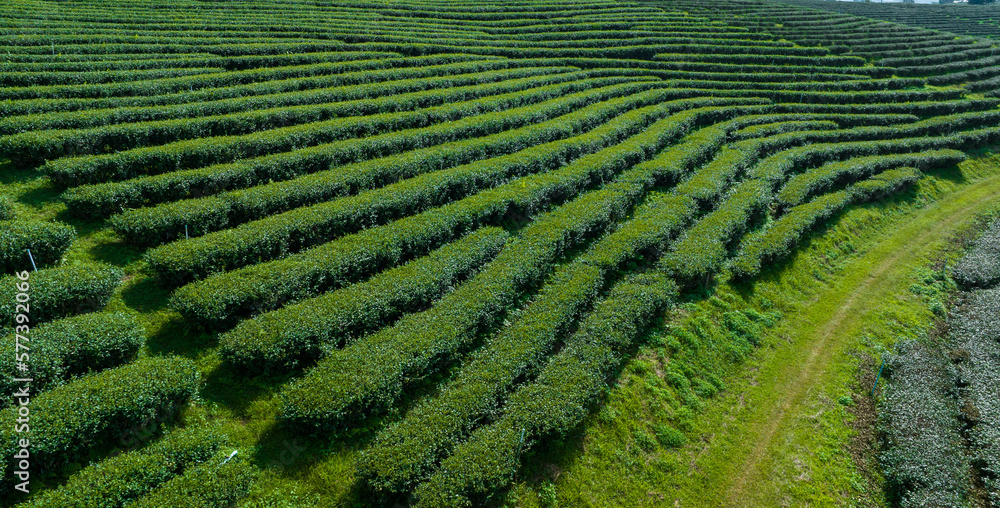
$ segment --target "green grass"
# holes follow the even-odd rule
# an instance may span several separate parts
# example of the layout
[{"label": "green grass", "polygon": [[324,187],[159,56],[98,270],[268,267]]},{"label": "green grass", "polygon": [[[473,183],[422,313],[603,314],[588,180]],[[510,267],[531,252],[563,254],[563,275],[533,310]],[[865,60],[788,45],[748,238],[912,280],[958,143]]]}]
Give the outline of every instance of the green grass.
[{"label": "green grass", "polygon": [[[688,305],[669,319],[665,328],[654,333],[630,363],[599,412],[588,421],[575,438],[525,459],[530,470],[506,499],[508,506],[541,506],[551,483],[561,506],[885,506],[880,481],[871,452],[857,462],[845,451],[856,439],[853,410],[870,389],[878,356],[901,337],[922,335],[934,318],[928,298],[911,290],[914,283],[927,278],[927,267],[974,216],[996,206],[994,196],[1000,194],[1000,157],[983,150],[957,168],[925,177],[914,190],[884,202],[849,209],[816,234],[790,259],[751,284],[735,285],[720,281],[712,297]],[[730,308],[782,316],[774,328],[762,328],[761,342],[745,363],[718,361],[693,361],[668,346],[681,328],[721,342],[727,340],[726,327],[719,325]],[[696,375],[718,377],[728,387],[716,398],[687,397],[663,374],[671,365],[698,363],[705,368]],[[649,439],[657,426],[683,429],[689,444],[674,450]],[[859,365],[863,369],[868,386],[858,386]],[[712,348],[700,347],[699,352],[713,358]]]},{"label": "green grass", "polygon": [[[900,336],[920,334],[934,316],[923,298],[909,291],[918,271],[938,252],[957,227],[990,205],[988,197],[1000,192],[1000,157],[984,151],[955,169],[924,177],[916,189],[884,202],[852,209],[812,236],[793,258],[777,266],[754,283],[734,285],[723,279],[714,282],[671,312],[634,355],[602,406],[575,435],[545,444],[524,459],[528,466],[502,503],[519,506],[659,506],[721,506],[884,505],[878,485],[867,479],[843,449],[852,437],[850,403],[863,395],[851,386],[858,370],[857,351],[876,357]],[[146,272],[140,253],[124,245],[99,223],[74,224],[81,236],[66,255],[66,263],[95,259],[125,268],[126,280],[108,309],[136,311],[149,336],[145,354],[180,354],[196,360],[206,380],[200,399],[184,412],[179,423],[189,425],[211,420],[224,422],[236,444],[254,449],[257,464],[266,469],[266,478],[256,486],[250,497],[263,506],[366,506],[370,497],[354,478],[354,459],[380,422],[374,422],[338,439],[293,434],[278,425],[277,389],[292,376],[246,378],[220,362],[215,335],[193,329],[165,306],[169,292],[157,286]],[[20,215],[54,219],[64,212],[45,180],[25,171],[4,177],[0,190],[17,198]],[[846,301],[850,309],[817,351],[817,340]],[[875,281],[867,277],[874,269],[881,269]],[[803,365],[810,365],[802,387]]]}]

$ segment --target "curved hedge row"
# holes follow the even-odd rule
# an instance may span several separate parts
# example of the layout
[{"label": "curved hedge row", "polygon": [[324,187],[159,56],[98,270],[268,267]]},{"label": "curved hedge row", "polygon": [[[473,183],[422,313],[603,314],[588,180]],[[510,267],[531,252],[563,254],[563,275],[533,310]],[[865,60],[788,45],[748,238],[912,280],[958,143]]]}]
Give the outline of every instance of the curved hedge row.
[{"label": "curved hedge row", "polygon": [[[456,131],[480,129],[482,137],[436,145],[338,167],[286,181],[275,182],[205,198],[184,201],[126,212],[112,218],[111,225],[121,235],[132,242],[153,243],[158,239],[172,239],[182,232],[184,224],[198,224],[199,234],[234,226],[246,221],[261,220],[185,244],[207,246],[209,250],[223,238],[222,243],[246,243],[241,238],[259,236],[261,231],[268,231],[268,243],[309,244],[304,240],[295,240],[295,236],[324,236],[329,223],[348,224],[356,222],[337,217],[346,213],[368,217],[413,213],[420,206],[441,205],[441,200],[454,199],[515,175],[530,173],[550,165],[560,152],[565,159],[581,152],[614,142],[618,133],[610,126],[618,126],[626,119],[642,121],[626,114],[628,110],[654,100],[662,93],[644,93],[601,102],[570,113],[574,101],[557,101],[552,105],[542,104],[509,110],[493,116],[478,127],[474,121],[424,130],[432,138],[435,131],[448,131],[453,138]],[[553,154],[539,159],[536,164],[509,165],[511,150],[540,151]],[[376,188],[333,204],[330,199],[372,188]],[[625,111],[624,118],[600,125]],[[590,132],[570,137],[589,127]],[[407,194],[405,206],[397,202]],[[439,140],[429,139],[421,147]],[[153,252],[170,251],[169,246]]]},{"label": "curved hedge row", "polygon": [[62,223],[30,220],[0,220],[0,273],[7,274],[17,271],[32,269],[31,259],[27,253],[29,249],[36,265],[42,267],[57,263],[76,237],[75,228]]},{"label": "curved hedge row", "polygon": [[15,154],[20,163],[34,163],[65,156],[86,155],[168,143],[186,139],[220,136],[232,136],[308,123],[325,121],[340,117],[353,117],[410,111],[445,104],[455,107],[459,101],[468,101],[513,92],[527,91],[532,88],[578,79],[587,73],[570,73],[572,68],[525,69],[527,77],[510,77],[499,82],[488,82],[466,86],[399,94],[388,97],[276,107],[184,118],[121,123],[96,127],[35,131],[0,137],[0,153]]},{"label": "curved hedge row", "polygon": [[[394,79],[402,79],[441,74],[471,72],[501,68],[512,65],[493,58],[473,55],[444,54],[395,59],[387,68],[377,68],[344,73],[256,82],[240,85],[184,91],[163,95],[78,99],[43,99],[15,101],[0,103],[0,113],[5,116],[28,115],[61,112],[75,112],[88,109],[108,109],[187,104],[194,107],[192,103],[215,101],[245,97],[252,102],[254,97],[313,89],[372,83]],[[128,115],[129,109],[122,113]]]},{"label": "curved hedge row", "polygon": [[[40,169],[60,185],[80,185],[127,179],[142,175],[155,175],[184,169],[210,165],[330,143],[340,140],[368,137],[379,133],[413,129],[479,115],[488,112],[527,105],[542,100],[554,99],[579,86],[572,83],[541,86],[534,91],[508,93],[487,99],[462,102],[418,110],[359,117],[345,117],[239,135],[193,139],[99,155],[87,155],[49,161]],[[371,143],[367,150],[341,153],[339,163],[356,161],[397,152],[402,148]],[[507,119],[503,116],[488,115],[479,120],[502,125]],[[451,124],[454,131],[447,139],[454,139],[467,134],[459,127],[470,127]],[[409,148],[434,144],[421,135],[418,142],[404,145]]]},{"label": "curved hedge row", "polygon": [[[615,144],[673,111],[721,102],[711,99],[672,101],[628,111],[583,134],[529,147],[514,153],[430,172],[407,179],[405,174],[393,177],[402,181],[345,198],[297,209],[202,237],[163,246],[150,251],[146,257],[154,271],[168,279],[190,280],[212,272],[243,266],[251,262],[274,258],[367,226],[375,226],[438,206],[456,206],[464,199],[475,199],[476,195],[514,178],[538,174],[577,158]],[[595,122],[607,119],[620,111],[603,109],[588,110],[574,121],[588,116]],[[308,186],[321,178],[308,178],[301,192],[316,188],[320,193],[325,185]],[[347,180],[337,171],[327,175],[337,183]],[[380,164],[374,163],[379,172],[397,168]],[[404,164],[400,172],[424,169]],[[558,130],[576,130],[572,122],[569,126],[557,125]]]},{"label": "curved hedge row", "polygon": [[633,78],[610,77],[596,80],[586,80],[566,85],[568,93],[575,86],[582,91],[554,99],[544,108],[528,108],[530,115],[518,110],[496,114],[497,118],[469,118],[461,121],[343,141],[214,166],[138,178],[133,180],[92,185],[69,190],[64,196],[71,211],[77,215],[98,217],[119,211],[122,207],[140,207],[149,202],[153,203],[260,185],[264,181],[288,180],[305,174],[324,171],[335,165],[356,163],[368,167],[359,153],[376,151],[371,156],[382,158],[398,152],[433,149],[432,145],[451,142],[468,137],[479,129],[483,135],[498,127],[516,128],[554,116],[569,114],[574,108],[611,100],[657,86],[648,82],[628,83]]},{"label": "curved hedge row", "polygon": [[853,158],[844,161],[828,163],[791,177],[775,196],[775,203],[779,211],[803,203],[811,196],[826,191],[839,183],[850,182],[897,166],[912,166],[922,171],[957,164],[966,159],[965,153],[957,150],[946,149],[904,154],[891,154]]},{"label": "curved hedge row", "polygon": [[128,507],[143,508],[182,507],[191,508],[230,508],[247,495],[261,475],[260,471],[252,464],[246,451],[228,460],[231,450],[223,449],[216,453],[202,464],[192,467],[162,484],[150,493],[129,504]]},{"label": "curved hedge row", "polygon": [[[36,130],[83,128],[99,127],[104,124],[132,123],[234,113],[248,108],[261,109],[339,102],[355,103],[359,106],[376,98],[481,84],[548,73],[560,68],[578,69],[547,60],[525,60],[516,62],[488,60],[418,67],[400,68],[367,73],[367,82],[334,86],[307,87],[300,90],[173,104],[111,108],[89,109],[85,111],[61,111],[14,116],[0,119],[0,133],[7,135]],[[610,70],[589,70],[592,78]],[[364,112],[368,108],[362,108],[355,111]],[[435,74],[427,75],[430,70]]]},{"label": "curved hedge row", "polygon": [[[30,334],[23,336],[29,340],[20,342],[30,348],[30,372],[18,372],[15,368],[15,337],[9,336],[0,337],[0,390],[4,393],[11,393],[19,383],[13,382],[14,378],[33,378],[32,391],[36,393],[63,382],[71,377],[120,365],[132,359],[145,342],[145,336],[141,327],[132,316],[122,313],[90,313],[44,324],[31,329]],[[8,404],[5,398],[0,407]]]},{"label": "curved hedge row", "polygon": [[124,96],[149,96],[162,95],[186,90],[242,85],[255,82],[326,75],[354,71],[384,69],[394,65],[398,60],[390,58],[378,58],[378,54],[374,59],[337,62],[330,62],[232,71],[222,70],[218,72],[188,76],[102,84],[62,85],[10,87],[0,88],[0,100],[14,100],[64,98],[102,98]]},{"label": "curved hedge row", "polygon": [[309,359],[316,359],[324,347],[341,347],[350,339],[374,331],[415,308],[422,308],[495,256],[510,238],[502,229],[486,227],[404,265],[381,273],[368,280],[243,321],[232,330],[219,336],[220,354],[225,361],[239,368],[259,372],[281,371],[293,368]]},{"label": "curved hedge row", "polygon": [[551,358],[534,381],[521,386],[510,397],[500,418],[494,423],[477,429],[468,440],[458,443],[434,474],[414,491],[417,507],[471,506],[470,497],[491,492],[504,487],[511,481],[518,467],[519,451],[523,452],[547,435],[568,433],[582,421],[607,385],[608,376],[620,364],[623,354],[649,323],[676,295],[676,287],[663,274],[650,273],[631,277],[616,285],[610,293],[580,325],[580,329],[567,340],[562,350]]},{"label": "curved hedge row", "polygon": [[[126,365],[86,376],[31,398],[31,419],[29,432],[16,433],[13,425],[0,427],[0,450],[4,457],[13,457],[19,437],[30,439],[31,465],[36,475],[39,468],[51,468],[83,457],[94,446],[128,433],[143,422],[174,410],[196,394],[200,381],[200,376],[193,361],[177,357],[141,359]],[[5,460],[0,466],[5,490],[9,490],[13,476],[11,463]],[[0,416],[11,422],[16,421],[18,407],[10,407],[0,411]]]},{"label": "curved hedge row", "polygon": [[139,70],[104,70],[69,73],[63,72],[37,71],[5,72],[0,75],[0,86],[7,87],[29,87],[74,84],[82,84],[119,83],[129,81],[143,81],[153,79],[178,77],[192,75],[216,73],[224,70],[220,67],[206,66],[193,67],[159,68]]},{"label": "curved hedge row", "polygon": [[918,169],[905,167],[885,171],[865,180],[853,184],[844,190],[820,196],[807,203],[792,207],[785,214],[765,228],[748,236],[741,241],[737,255],[729,263],[730,270],[736,277],[747,278],[758,275],[763,264],[780,259],[788,255],[803,236],[810,228],[838,212],[850,203],[882,198],[895,192],[919,179],[921,175]]},{"label": "curved hedge row", "polygon": [[29,508],[123,508],[189,468],[210,459],[227,442],[224,436],[216,427],[202,428],[188,428],[176,430],[144,448],[126,452],[88,466],[72,476],[66,484],[34,496],[21,507]]},{"label": "curved hedge row", "polygon": [[279,260],[212,276],[206,279],[183,287],[174,293],[170,305],[191,320],[218,326],[243,315],[278,306],[289,299],[299,298],[348,281],[345,275],[356,276],[399,263],[403,255],[395,245],[407,245],[411,250],[409,256],[418,255],[453,237],[456,230],[500,219],[512,213],[530,213],[543,204],[572,197],[595,181],[618,173],[633,163],[644,159],[704,118],[729,112],[730,108],[717,106],[687,111],[661,120],[633,138],[613,147],[583,157],[557,170],[525,177],[454,203],[349,236]]},{"label": "curved hedge row", "polygon": [[[109,265],[91,263],[39,270],[30,274],[27,293],[30,297],[28,313],[31,323],[37,324],[41,322],[78,313],[101,309],[107,304],[116,288],[120,285],[124,273],[119,269]],[[17,297],[23,284],[18,278],[11,275],[0,279],[0,324],[11,327],[15,321],[15,315],[22,313],[22,309],[17,309]]]}]

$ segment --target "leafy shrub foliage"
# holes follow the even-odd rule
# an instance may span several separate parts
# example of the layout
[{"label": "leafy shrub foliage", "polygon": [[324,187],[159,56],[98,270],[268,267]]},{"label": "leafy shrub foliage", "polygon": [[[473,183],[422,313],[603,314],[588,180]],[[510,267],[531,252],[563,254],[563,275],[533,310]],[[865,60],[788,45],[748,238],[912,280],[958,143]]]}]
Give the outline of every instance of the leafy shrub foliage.
[{"label": "leafy shrub foliage", "polygon": [[120,365],[132,359],[146,340],[142,328],[131,315],[120,313],[91,313],[46,323],[31,330],[23,344],[30,347],[30,371],[22,374],[15,369],[16,338],[11,334],[0,339],[0,389],[5,393],[11,393],[18,384],[12,380],[16,377],[29,377],[33,379],[32,390],[37,392],[61,383],[73,376],[85,374]]},{"label": "leafy shrub foliage", "polygon": [[[0,446],[5,457],[13,457],[19,437],[30,439],[31,463],[37,475],[37,468],[57,466],[84,457],[93,447],[124,437],[142,423],[173,412],[193,396],[200,385],[200,376],[193,361],[175,357],[143,358],[126,365],[85,376],[31,398],[31,419],[30,432],[16,434],[13,424],[0,429]],[[5,461],[0,467],[8,487],[13,478],[11,461]],[[19,406],[15,405],[0,411],[0,415],[12,422],[16,420]]]},{"label": "leafy shrub foliage", "polygon": [[[104,264],[87,263],[55,268],[43,269],[30,273],[28,294],[30,297],[28,314],[32,323],[37,323],[84,312],[102,309],[108,302],[116,288],[120,285],[123,273],[120,269]],[[18,284],[22,282],[11,274],[0,280],[0,323],[13,326],[17,307]]]},{"label": "leafy shrub foliage", "polygon": [[[32,269],[31,260],[27,252],[29,248],[36,265],[42,267],[57,263],[77,235],[75,229],[63,223],[28,220],[0,220],[0,270],[3,274]],[[0,201],[0,217],[6,212]]]}]

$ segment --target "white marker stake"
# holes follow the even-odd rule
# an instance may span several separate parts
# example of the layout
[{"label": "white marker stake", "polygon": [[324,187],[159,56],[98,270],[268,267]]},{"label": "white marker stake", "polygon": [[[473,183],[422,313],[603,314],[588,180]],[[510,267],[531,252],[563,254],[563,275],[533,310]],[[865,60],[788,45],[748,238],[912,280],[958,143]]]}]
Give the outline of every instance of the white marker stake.
[{"label": "white marker stake", "polygon": [[221,466],[228,462],[231,459],[237,455],[238,451],[236,450],[235,450],[219,465]]},{"label": "white marker stake", "polygon": [[30,249],[26,249],[30,260],[33,267],[34,271],[37,271],[37,267],[34,260],[32,255],[30,251]]}]

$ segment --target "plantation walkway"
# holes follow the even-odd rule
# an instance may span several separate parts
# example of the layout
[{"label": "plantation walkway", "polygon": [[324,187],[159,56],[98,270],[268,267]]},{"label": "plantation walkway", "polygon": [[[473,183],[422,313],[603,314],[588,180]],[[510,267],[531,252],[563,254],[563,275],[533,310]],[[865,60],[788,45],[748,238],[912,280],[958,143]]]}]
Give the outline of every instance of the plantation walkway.
[{"label": "plantation walkway", "polygon": [[969,185],[906,218],[893,228],[894,234],[847,264],[841,279],[836,281],[813,302],[804,306],[795,316],[788,315],[784,321],[795,325],[795,329],[786,329],[789,342],[754,376],[758,384],[742,395],[750,409],[749,418],[739,422],[738,435],[730,442],[744,445],[728,449],[710,448],[707,454],[728,453],[730,470],[715,479],[732,479],[729,484],[717,483],[718,495],[714,497],[724,506],[774,506],[778,500],[767,496],[774,487],[767,466],[786,444],[793,421],[805,408],[810,391],[825,386],[837,361],[843,361],[842,354],[858,346],[859,332],[867,324],[878,306],[872,303],[887,301],[907,292],[912,280],[912,270],[938,249],[954,228],[996,203],[1000,190],[1000,176],[992,176]]}]

